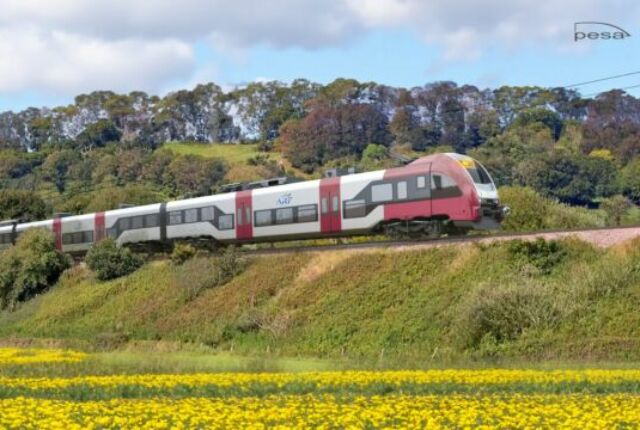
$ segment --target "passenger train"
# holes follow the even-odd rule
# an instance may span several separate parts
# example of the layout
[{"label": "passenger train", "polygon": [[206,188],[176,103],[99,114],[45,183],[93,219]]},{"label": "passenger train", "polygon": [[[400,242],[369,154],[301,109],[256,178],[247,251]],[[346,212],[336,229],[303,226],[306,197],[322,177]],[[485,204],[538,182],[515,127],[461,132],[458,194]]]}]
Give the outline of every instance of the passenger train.
[{"label": "passenger train", "polygon": [[203,197],[74,216],[56,217],[50,220],[25,223],[7,221],[0,224],[0,249],[10,246],[25,230],[38,227],[48,229],[54,234],[56,248],[67,253],[85,253],[94,243],[111,236],[120,245],[164,248],[177,240],[199,241],[210,244],[242,243],[383,233],[433,237],[445,233],[464,233],[473,229],[497,229],[509,209],[500,204],[496,188],[490,175],[480,163],[465,155],[446,153],[422,157],[402,167],[364,173],[336,174],[317,180],[290,182],[285,178],[235,186],[229,192]]}]

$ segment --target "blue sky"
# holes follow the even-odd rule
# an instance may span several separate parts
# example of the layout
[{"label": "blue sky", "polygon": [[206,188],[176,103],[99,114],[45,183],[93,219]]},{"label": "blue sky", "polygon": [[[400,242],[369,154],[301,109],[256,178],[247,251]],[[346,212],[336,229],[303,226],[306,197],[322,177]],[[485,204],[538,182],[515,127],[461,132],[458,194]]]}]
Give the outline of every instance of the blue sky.
[{"label": "blue sky", "polygon": [[[101,89],[125,92],[138,89],[160,95],[210,80],[227,88],[257,80],[278,80],[287,82],[299,77],[326,84],[340,76],[408,88],[443,79],[490,88],[506,85],[560,86],[640,70],[637,59],[640,46],[640,4],[625,0],[605,2],[567,0],[563,3],[522,0],[457,1],[377,0],[296,1],[278,0],[263,4],[239,0],[231,4],[219,1],[184,0],[178,8],[162,0],[116,0],[99,5],[79,0],[60,0],[53,5],[43,0],[0,0],[0,64],[0,110],[20,110],[30,106],[53,106],[71,103],[75,95]],[[621,26],[632,35],[622,40],[593,40],[574,42],[573,22],[584,20],[606,21]],[[640,84],[640,74],[578,88],[585,94]],[[627,92],[640,97],[640,87]],[[588,30],[604,31],[609,29],[592,27]]]}]

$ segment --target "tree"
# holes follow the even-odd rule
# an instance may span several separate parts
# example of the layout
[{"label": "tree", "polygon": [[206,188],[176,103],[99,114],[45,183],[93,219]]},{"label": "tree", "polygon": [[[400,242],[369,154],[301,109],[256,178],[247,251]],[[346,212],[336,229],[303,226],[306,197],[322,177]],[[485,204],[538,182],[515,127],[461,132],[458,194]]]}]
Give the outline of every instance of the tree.
[{"label": "tree", "polygon": [[532,187],[546,195],[555,197],[564,202],[572,204],[583,205],[590,204],[597,197],[605,197],[615,194],[618,189],[618,181],[616,167],[611,161],[600,157],[592,157],[570,154],[560,151],[554,151],[547,154],[542,154],[525,161],[520,164],[517,169],[519,182]]},{"label": "tree", "polygon": [[634,202],[639,203],[640,201],[640,156],[633,159],[623,168],[621,173],[623,194]]},{"label": "tree", "polygon": [[616,195],[609,198],[604,199],[600,204],[600,208],[604,210],[606,214],[607,219],[607,223],[610,225],[620,226],[624,216],[629,210],[632,206],[631,202],[625,197],[621,195]]},{"label": "tree", "polygon": [[142,266],[143,262],[142,258],[133,253],[130,249],[123,247],[119,247],[113,238],[107,238],[93,245],[87,254],[85,258],[86,263],[89,268],[96,273],[97,278],[104,281],[117,278],[132,273]]},{"label": "tree", "polygon": [[555,141],[558,140],[561,134],[563,126],[563,123],[559,116],[554,112],[543,108],[528,108],[519,113],[513,124],[516,126],[524,126],[535,123],[539,123],[549,128]]},{"label": "tree", "polygon": [[0,304],[2,308],[13,308],[17,302],[25,301],[45,291],[57,281],[61,273],[71,265],[70,259],[55,249],[53,235],[46,229],[29,229],[20,235],[15,246],[11,247],[0,255]]},{"label": "tree", "polygon": [[11,179],[16,179],[24,176],[31,172],[33,163],[28,159],[26,154],[22,154],[16,151],[2,151],[0,154],[0,180]]},{"label": "tree", "polygon": [[177,156],[169,165],[167,169],[167,173],[170,182],[173,186],[175,191],[183,195],[193,196],[211,194],[213,186],[219,183],[223,179],[226,172],[226,165],[222,160],[206,158],[191,154]]},{"label": "tree", "polygon": [[76,146],[82,151],[90,151],[95,148],[104,147],[109,142],[119,141],[122,135],[113,122],[106,119],[101,119],[89,125],[76,137]]},{"label": "tree", "polygon": [[24,190],[16,190],[6,189],[0,191],[0,220],[11,219],[17,219],[26,222],[44,219],[48,214],[47,206],[43,199],[33,192]]},{"label": "tree", "polygon": [[78,157],[71,150],[63,150],[61,151],[55,151],[48,155],[43,164],[42,171],[44,178],[54,183],[59,193],[63,193],[65,190],[68,171],[73,162]]},{"label": "tree", "polygon": [[369,144],[363,152],[361,162],[361,167],[365,170],[374,170],[379,169],[385,167],[385,162],[390,161],[388,149],[382,145],[374,144]]},{"label": "tree", "polygon": [[372,106],[368,104],[343,104],[333,105],[317,100],[310,104],[310,113],[303,119],[299,120],[293,119],[284,123],[280,133],[280,142],[283,152],[291,161],[294,166],[303,168],[310,171],[330,160],[351,155],[360,156],[367,144],[372,143],[387,145],[391,142],[391,135],[388,130],[386,117]]},{"label": "tree", "polygon": [[428,143],[421,127],[414,100],[410,92],[401,89],[396,102],[396,110],[389,124],[389,128],[395,139],[395,144],[400,145],[410,144],[412,148],[417,151],[421,151],[425,149]]}]

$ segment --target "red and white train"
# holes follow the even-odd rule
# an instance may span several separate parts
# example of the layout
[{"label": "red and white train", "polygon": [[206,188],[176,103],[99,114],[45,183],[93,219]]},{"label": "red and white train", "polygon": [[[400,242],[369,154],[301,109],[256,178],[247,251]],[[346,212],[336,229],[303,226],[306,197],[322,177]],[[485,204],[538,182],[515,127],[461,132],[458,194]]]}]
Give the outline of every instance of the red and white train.
[{"label": "red and white train", "polygon": [[177,240],[199,240],[214,244],[239,243],[368,234],[375,232],[398,232],[411,235],[437,235],[441,233],[465,232],[471,229],[497,229],[508,209],[500,204],[496,188],[489,174],[481,164],[469,157],[453,153],[423,156],[404,167],[291,183],[282,180],[271,186],[269,181],[237,187],[236,191],[196,198],[27,223],[7,222],[0,224],[0,249],[10,246],[22,232],[33,227],[52,230],[58,250],[71,253],[84,253],[96,242],[108,236],[113,238],[121,245],[165,245]]}]

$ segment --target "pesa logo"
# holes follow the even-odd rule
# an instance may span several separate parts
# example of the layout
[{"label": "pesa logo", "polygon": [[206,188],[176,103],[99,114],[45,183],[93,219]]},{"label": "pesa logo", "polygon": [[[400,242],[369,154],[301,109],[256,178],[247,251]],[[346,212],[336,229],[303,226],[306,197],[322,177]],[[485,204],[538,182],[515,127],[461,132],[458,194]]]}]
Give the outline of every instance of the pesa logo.
[{"label": "pesa logo", "polygon": [[574,25],[574,41],[576,42],[584,40],[622,40],[632,36],[627,31],[615,25],[602,22],[576,22]]}]

